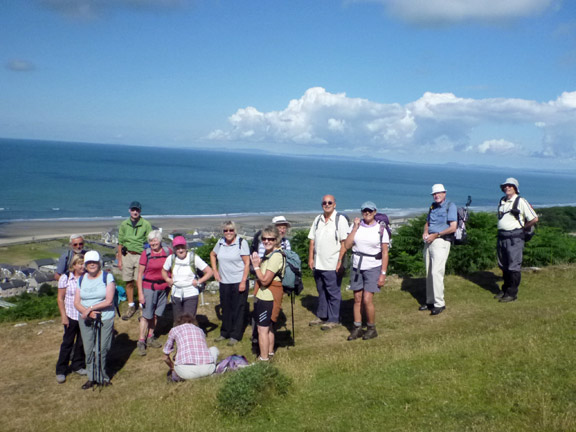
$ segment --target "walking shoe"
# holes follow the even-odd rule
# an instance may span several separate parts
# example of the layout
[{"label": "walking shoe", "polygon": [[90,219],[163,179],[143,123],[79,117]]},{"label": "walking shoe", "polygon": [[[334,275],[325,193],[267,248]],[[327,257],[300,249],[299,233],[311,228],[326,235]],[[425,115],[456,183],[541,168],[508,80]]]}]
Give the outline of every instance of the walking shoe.
[{"label": "walking shoe", "polygon": [[57,383],[61,384],[65,382],[66,380],[66,376],[62,374],[58,374],[57,373],[56,378]]},{"label": "walking shoe", "polygon": [[516,300],[518,298],[506,295],[499,299],[499,302],[503,302],[504,303],[508,302],[512,302]]},{"label": "walking shoe", "polygon": [[83,384],[81,388],[82,390],[86,390],[91,388],[95,386],[96,384],[96,382],[89,380]]},{"label": "walking shoe", "polygon": [[239,341],[233,338],[230,338],[227,344],[227,346],[232,346],[236,345]]},{"label": "walking shoe", "polygon": [[354,327],[347,339],[349,341],[354,340],[362,336],[363,332],[363,331],[362,327]]},{"label": "walking shoe", "polygon": [[493,297],[495,298],[493,299],[498,299],[498,300],[504,297],[505,295],[503,291],[501,291]]},{"label": "walking shoe", "polygon": [[375,338],[379,335],[378,334],[376,330],[375,327],[368,327],[362,338],[364,340],[368,340],[374,338]]},{"label": "walking shoe", "polygon": [[112,386],[112,385],[111,381],[107,380],[105,380],[100,384],[99,384],[100,386],[105,387]]},{"label": "walking shoe", "polygon": [[224,340],[227,339],[227,338],[221,335],[219,336],[216,338],[215,337],[215,342],[219,342]]},{"label": "walking shoe", "polygon": [[431,307],[427,304],[423,305],[421,305],[418,310],[421,311],[426,311],[431,309]]},{"label": "walking shoe", "polygon": [[325,323],[326,323],[326,321],[319,318],[317,318],[309,322],[309,326],[316,326],[321,325]]},{"label": "walking shoe", "polygon": [[162,348],[163,345],[162,344],[157,338],[153,336],[154,337],[149,337],[146,342],[146,346],[148,347],[157,348]]},{"label": "walking shoe", "polygon": [[132,306],[130,306],[122,317],[122,320],[129,320],[136,312],[136,305]]},{"label": "walking shoe", "polygon": [[443,312],[444,311],[446,307],[444,306],[440,307],[436,307],[432,308],[430,315],[437,315]]},{"label": "walking shoe", "polygon": [[326,331],[328,331],[339,326],[339,324],[335,322],[326,322],[320,326],[321,330]]},{"label": "walking shoe", "polygon": [[146,356],[147,352],[146,351],[146,343],[142,341],[138,340],[137,345],[139,355],[144,356]]},{"label": "walking shoe", "polygon": [[86,376],[87,375],[87,371],[85,368],[81,368],[73,372],[75,373],[82,376]]}]

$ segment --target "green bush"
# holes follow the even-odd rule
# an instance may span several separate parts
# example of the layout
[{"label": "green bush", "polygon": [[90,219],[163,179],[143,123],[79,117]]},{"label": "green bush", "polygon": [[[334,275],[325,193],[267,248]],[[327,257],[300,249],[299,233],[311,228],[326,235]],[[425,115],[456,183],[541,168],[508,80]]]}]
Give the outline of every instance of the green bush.
[{"label": "green bush", "polygon": [[576,232],[576,207],[567,207],[555,207],[539,209],[537,211],[539,218],[538,226],[542,227],[553,227],[558,228],[565,232]]},{"label": "green bush", "polygon": [[221,412],[227,415],[243,416],[249,414],[252,410],[258,406],[264,405],[270,401],[275,395],[286,395],[291,384],[291,380],[280,372],[280,370],[266,362],[261,362],[231,373],[217,393],[218,406]]},{"label": "green bush", "polygon": [[213,237],[204,240],[204,244],[201,246],[195,249],[195,251],[201,259],[202,258],[209,266],[210,264],[210,253],[213,249],[217,242],[218,242],[219,238]]},{"label": "green bush", "polygon": [[538,266],[538,267],[555,264],[570,263],[576,262],[576,238],[565,233],[560,228],[547,227],[546,226],[537,228],[535,236],[526,245],[523,256],[523,266]]},{"label": "green bush", "polygon": [[308,238],[308,230],[301,229],[299,230],[294,230],[293,233],[291,240],[290,238],[291,249],[297,253],[301,259],[301,263],[303,275],[307,276],[311,276],[312,274],[311,270],[308,265],[308,260],[310,240]]},{"label": "green bush", "polygon": [[56,296],[44,296],[40,297],[35,294],[24,293],[20,296],[8,299],[11,303],[15,303],[14,307],[4,309],[0,309],[0,322],[6,322],[37,319],[52,318],[59,316],[59,311],[57,303]]}]

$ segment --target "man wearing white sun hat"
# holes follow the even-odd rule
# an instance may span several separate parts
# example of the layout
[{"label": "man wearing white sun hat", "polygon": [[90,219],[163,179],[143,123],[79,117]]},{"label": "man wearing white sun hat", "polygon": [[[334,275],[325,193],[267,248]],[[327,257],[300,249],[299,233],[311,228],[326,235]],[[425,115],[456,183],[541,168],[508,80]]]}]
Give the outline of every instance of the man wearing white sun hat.
[{"label": "man wearing white sun hat", "polygon": [[445,311],[444,288],[444,279],[445,267],[449,254],[453,235],[457,227],[457,209],[454,203],[446,201],[446,190],[442,184],[434,184],[431,191],[434,201],[430,207],[423,232],[424,250],[424,257],[426,268],[426,304],[420,307],[421,311],[430,310],[432,315],[437,315]]}]

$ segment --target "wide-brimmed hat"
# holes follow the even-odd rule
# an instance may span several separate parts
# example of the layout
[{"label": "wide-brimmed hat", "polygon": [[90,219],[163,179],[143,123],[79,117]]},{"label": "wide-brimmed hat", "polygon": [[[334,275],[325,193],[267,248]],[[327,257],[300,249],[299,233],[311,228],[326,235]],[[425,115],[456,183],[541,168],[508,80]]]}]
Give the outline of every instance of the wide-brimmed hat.
[{"label": "wide-brimmed hat", "polygon": [[284,216],[276,216],[272,219],[272,223],[275,225],[287,225],[289,228],[291,225]]},{"label": "wide-brimmed hat", "polygon": [[433,194],[438,193],[446,192],[446,190],[443,184],[434,184],[432,187],[431,195],[435,195]]},{"label": "wide-brimmed hat", "polygon": [[519,193],[519,183],[517,179],[510,177],[511,178],[507,178],[500,186],[502,191],[503,190],[504,192],[504,186],[509,185],[515,186],[514,187],[517,193]]},{"label": "wide-brimmed hat", "polygon": [[367,201],[363,203],[360,208],[361,211],[365,209],[369,209],[373,211],[376,211],[377,209],[376,204],[371,201]]},{"label": "wide-brimmed hat", "polygon": [[91,251],[86,252],[84,256],[84,262],[85,264],[89,262],[96,262],[100,263],[100,256],[98,252],[94,250],[89,250]]},{"label": "wide-brimmed hat", "polygon": [[182,236],[177,236],[173,239],[172,244],[173,247],[184,245],[182,246],[187,246],[187,242],[186,239]]}]

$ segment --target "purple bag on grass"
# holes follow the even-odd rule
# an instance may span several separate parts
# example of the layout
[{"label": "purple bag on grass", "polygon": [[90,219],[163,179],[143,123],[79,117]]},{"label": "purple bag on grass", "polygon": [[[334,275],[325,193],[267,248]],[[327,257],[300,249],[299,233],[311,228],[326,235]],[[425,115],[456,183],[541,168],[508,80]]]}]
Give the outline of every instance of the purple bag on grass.
[{"label": "purple bag on grass", "polygon": [[221,374],[227,371],[231,370],[235,370],[251,365],[248,361],[245,356],[241,356],[239,355],[235,354],[225,358],[225,359],[218,363],[215,370],[214,374]]}]

